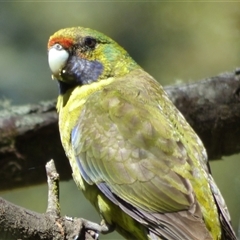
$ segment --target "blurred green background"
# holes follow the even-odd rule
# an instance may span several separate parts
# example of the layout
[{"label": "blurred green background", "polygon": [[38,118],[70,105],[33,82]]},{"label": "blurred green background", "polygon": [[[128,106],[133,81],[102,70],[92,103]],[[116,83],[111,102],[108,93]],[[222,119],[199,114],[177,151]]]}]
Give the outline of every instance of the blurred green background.
[{"label": "blurred green background", "polygon": [[[51,81],[50,72],[48,67],[46,46],[49,36],[58,30],[65,27],[80,26],[89,27],[105,33],[121,44],[137,62],[164,85],[173,84],[179,81],[194,81],[216,75],[222,72],[234,69],[240,65],[240,3],[220,2],[216,3],[184,2],[107,2],[89,1],[87,2],[26,2],[0,3],[0,99],[10,99],[14,105],[33,103],[56,98],[58,90],[55,82]],[[222,192],[231,212],[234,227],[237,232],[239,223],[240,211],[240,156],[236,155],[220,161],[216,161],[211,164],[214,177]],[[101,221],[95,211],[76,188],[72,180],[60,184],[62,214],[70,216],[80,216],[95,221]],[[40,212],[45,212],[47,201],[47,185],[0,193],[2,197],[24,207]],[[122,239],[118,234],[114,233],[106,236],[101,236],[101,239]]]}]

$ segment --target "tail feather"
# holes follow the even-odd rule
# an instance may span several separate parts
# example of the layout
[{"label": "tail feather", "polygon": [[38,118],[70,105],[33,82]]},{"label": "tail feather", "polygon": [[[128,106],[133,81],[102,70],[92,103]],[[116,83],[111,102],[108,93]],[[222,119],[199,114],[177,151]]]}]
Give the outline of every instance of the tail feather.
[{"label": "tail feather", "polygon": [[208,230],[205,225],[204,221],[198,215],[194,215],[187,211],[179,211],[181,212],[169,213],[161,214],[161,222],[162,224],[155,227],[153,226],[149,227],[149,239],[153,240],[157,239],[168,240],[213,240]]},{"label": "tail feather", "polygon": [[209,176],[209,180],[212,192],[219,212],[219,218],[222,228],[222,239],[220,240],[237,240],[237,237],[233,229],[231,224],[231,220],[230,215],[223,197],[222,196],[214,180],[210,174]]}]

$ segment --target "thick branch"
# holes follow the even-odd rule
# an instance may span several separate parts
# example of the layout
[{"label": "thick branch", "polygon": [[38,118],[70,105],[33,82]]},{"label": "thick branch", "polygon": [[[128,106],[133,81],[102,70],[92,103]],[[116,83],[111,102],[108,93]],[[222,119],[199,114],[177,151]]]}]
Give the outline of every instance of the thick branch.
[{"label": "thick branch", "polygon": [[[73,228],[77,226],[81,227],[82,225],[81,219],[74,218],[74,219],[63,217],[56,219],[55,216],[52,216],[46,213],[42,214],[35,212],[22,208],[0,198],[0,223],[0,239],[17,239],[40,240],[65,239],[65,231],[74,231],[67,228]],[[63,229],[63,225],[64,227],[64,232]]]},{"label": "thick branch", "polygon": [[[71,171],[61,145],[59,135],[57,123],[57,114],[55,110],[55,102],[51,101],[33,105],[14,107],[0,111],[0,179],[0,189],[9,189],[15,187],[40,183],[45,181],[45,171],[44,166],[46,161],[50,159],[57,159],[56,165],[62,181],[71,178]],[[171,99],[183,114],[204,142],[211,160],[240,152],[240,84],[239,71],[234,72],[225,73],[218,76],[193,83],[171,86],[165,88]]]},{"label": "thick branch", "polygon": [[0,111],[0,190],[8,189],[41,183],[45,181],[45,163],[51,159],[59,159],[56,163],[57,168],[62,180],[70,179],[71,175],[71,171],[60,141],[57,121],[58,117],[55,108],[55,101],[49,101],[37,105],[15,106],[5,110]]}]

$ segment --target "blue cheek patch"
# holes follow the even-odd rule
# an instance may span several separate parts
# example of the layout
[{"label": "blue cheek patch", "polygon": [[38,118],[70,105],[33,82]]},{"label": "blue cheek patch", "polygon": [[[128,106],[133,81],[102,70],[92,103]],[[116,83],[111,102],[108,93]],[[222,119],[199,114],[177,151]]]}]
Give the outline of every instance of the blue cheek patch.
[{"label": "blue cheek patch", "polygon": [[89,84],[92,82],[97,81],[97,80],[102,73],[103,71],[103,66],[100,62],[96,61],[91,61],[84,59],[82,59],[76,56],[72,56],[68,61],[66,66],[63,70],[61,74],[61,76],[66,82],[78,85],[82,85]]}]

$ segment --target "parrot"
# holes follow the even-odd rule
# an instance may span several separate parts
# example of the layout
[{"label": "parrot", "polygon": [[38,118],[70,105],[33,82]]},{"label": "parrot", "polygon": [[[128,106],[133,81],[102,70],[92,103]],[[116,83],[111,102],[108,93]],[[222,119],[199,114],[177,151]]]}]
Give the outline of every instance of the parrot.
[{"label": "parrot", "polygon": [[70,163],[74,180],[77,186],[98,212],[103,221],[99,233],[107,233],[115,230],[126,239],[151,240],[238,240],[232,227],[229,213],[224,200],[211,174],[206,150],[201,140],[180,112],[171,101],[161,85],[136,62],[123,47],[109,37],[98,31],[83,27],[71,27],[58,30],[48,40],[48,61],[53,80],[58,83],[59,93],[56,107],[59,115],[59,128],[61,141],[67,157]]}]

